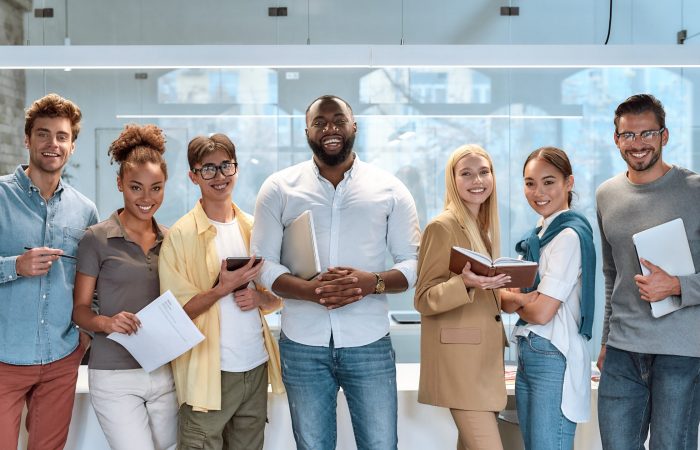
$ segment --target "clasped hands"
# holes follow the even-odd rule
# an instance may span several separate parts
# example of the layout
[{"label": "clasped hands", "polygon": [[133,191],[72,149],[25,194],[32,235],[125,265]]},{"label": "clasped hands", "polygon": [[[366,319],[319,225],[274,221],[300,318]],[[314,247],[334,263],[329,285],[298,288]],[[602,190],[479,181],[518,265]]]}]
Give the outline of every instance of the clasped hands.
[{"label": "clasped hands", "polygon": [[373,273],[359,270],[351,267],[330,267],[327,271],[322,273],[312,280],[314,296],[313,299],[328,309],[335,309],[357,301],[369,294],[373,293],[376,285],[376,278]]}]

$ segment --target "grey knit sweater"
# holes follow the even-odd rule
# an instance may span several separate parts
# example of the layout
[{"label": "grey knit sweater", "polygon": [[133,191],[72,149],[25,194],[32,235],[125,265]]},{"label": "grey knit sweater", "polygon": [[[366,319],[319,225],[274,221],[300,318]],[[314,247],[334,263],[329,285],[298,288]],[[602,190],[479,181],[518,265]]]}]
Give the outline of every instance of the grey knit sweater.
[{"label": "grey knit sweater", "polygon": [[641,353],[674,355],[700,357],[700,274],[680,277],[682,309],[658,318],[652,317],[649,304],[642,299],[632,277],[641,272],[632,239],[633,234],[679,217],[683,219],[696,271],[700,271],[700,175],[674,165],[665,175],[650,183],[641,185],[631,183],[624,172],[604,182],[596,192],[598,219],[600,229],[606,299],[602,343],[623,350]]}]

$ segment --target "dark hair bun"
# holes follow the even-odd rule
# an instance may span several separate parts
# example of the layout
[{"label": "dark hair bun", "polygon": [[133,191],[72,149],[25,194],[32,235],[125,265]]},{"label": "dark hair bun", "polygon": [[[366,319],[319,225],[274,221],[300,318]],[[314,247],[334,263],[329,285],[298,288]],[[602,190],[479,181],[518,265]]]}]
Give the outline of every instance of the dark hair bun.
[{"label": "dark hair bun", "polygon": [[153,149],[162,155],[165,150],[165,138],[162,130],[155,125],[151,124],[143,125],[131,124],[127,124],[119,136],[110,146],[108,153],[111,157],[111,160],[120,163],[124,162],[133,150],[140,147],[145,147]]}]

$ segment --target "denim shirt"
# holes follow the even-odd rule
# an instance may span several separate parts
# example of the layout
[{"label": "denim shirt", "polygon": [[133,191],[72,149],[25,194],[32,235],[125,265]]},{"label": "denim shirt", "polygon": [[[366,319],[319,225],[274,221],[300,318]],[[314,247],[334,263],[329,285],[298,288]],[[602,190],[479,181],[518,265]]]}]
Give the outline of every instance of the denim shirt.
[{"label": "denim shirt", "polygon": [[0,177],[0,361],[10,364],[21,365],[46,364],[60,359],[70,354],[78,345],[78,331],[71,320],[73,303],[72,296],[76,264],[75,260],[61,257],[53,263],[47,275],[35,277],[18,277],[16,270],[16,258],[26,251],[24,247],[48,247],[62,249],[65,255],[75,256],[78,243],[87,227],[98,222],[97,210],[94,203],[61,180],[54,194],[48,202],[41,197],[39,189],[33,184],[24,171],[27,166],[19,166],[14,173]]}]

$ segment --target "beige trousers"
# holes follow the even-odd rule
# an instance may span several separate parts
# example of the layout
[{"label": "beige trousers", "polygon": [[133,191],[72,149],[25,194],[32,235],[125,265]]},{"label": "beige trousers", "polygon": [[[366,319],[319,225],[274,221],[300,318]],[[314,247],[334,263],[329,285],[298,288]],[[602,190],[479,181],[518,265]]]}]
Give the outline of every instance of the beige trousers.
[{"label": "beige trousers", "polygon": [[458,430],[458,437],[457,450],[503,450],[497,422],[497,416],[495,412],[483,411],[472,411],[453,409],[449,409],[452,415]]}]

